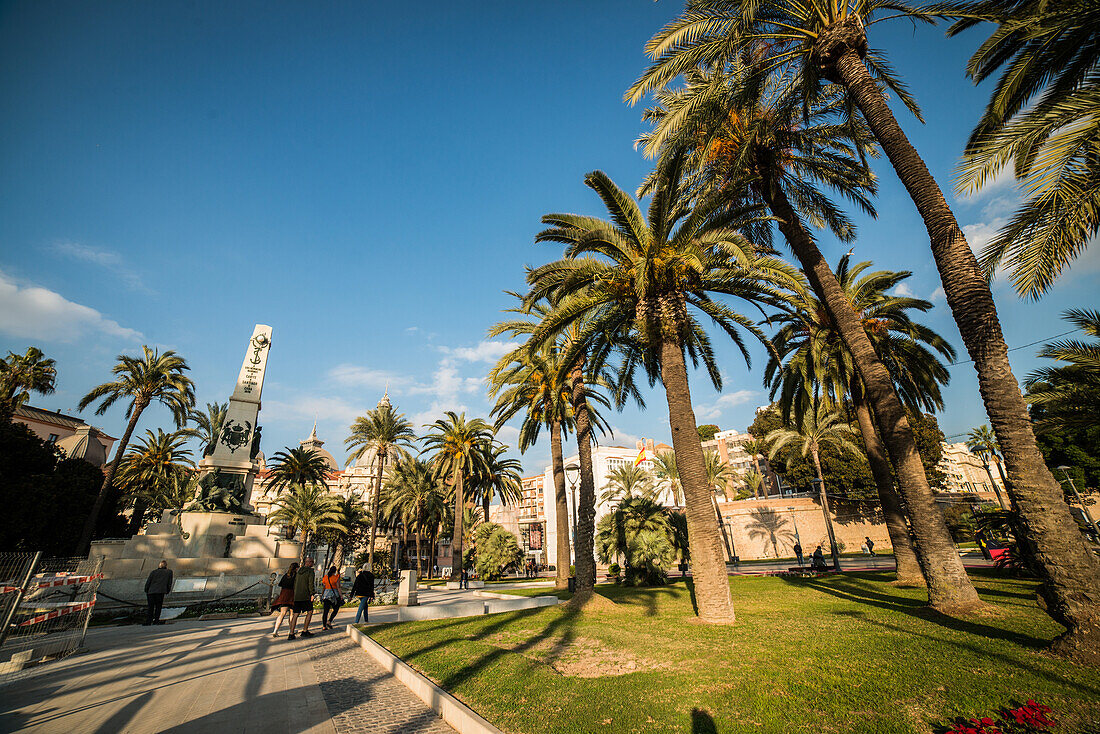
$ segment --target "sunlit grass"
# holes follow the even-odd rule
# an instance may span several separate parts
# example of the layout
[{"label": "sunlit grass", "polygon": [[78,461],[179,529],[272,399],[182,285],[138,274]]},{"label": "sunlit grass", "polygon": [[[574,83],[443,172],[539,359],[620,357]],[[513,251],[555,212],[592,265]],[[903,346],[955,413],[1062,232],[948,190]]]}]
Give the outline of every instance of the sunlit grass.
[{"label": "sunlit grass", "polygon": [[[1100,671],[1077,667],[1041,652],[1060,629],[1035,606],[1034,583],[1002,578],[990,571],[973,576],[983,598],[996,606],[995,614],[968,619],[949,619],[924,608],[922,590],[896,588],[885,582],[892,574],[870,573],[802,580],[742,576],[731,580],[738,616],[736,626],[699,625],[694,618],[689,591],[682,582],[655,589],[600,587],[599,591],[618,604],[612,609],[577,613],[560,608],[369,628],[374,638],[453,693],[505,731],[526,733],[611,731],[776,732],[925,732],[955,716],[988,714],[1015,699],[1035,698],[1053,707],[1068,733],[1100,719]],[[553,592],[546,589],[523,589],[524,595]]]}]

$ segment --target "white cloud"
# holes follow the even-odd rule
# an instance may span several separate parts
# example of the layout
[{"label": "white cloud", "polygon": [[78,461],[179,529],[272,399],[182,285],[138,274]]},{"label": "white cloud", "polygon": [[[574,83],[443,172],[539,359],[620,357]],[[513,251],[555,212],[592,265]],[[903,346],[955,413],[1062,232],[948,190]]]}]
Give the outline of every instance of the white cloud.
[{"label": "white cloud", "polygon": [[915,298],[916,294],[912,290],[907,284],[903,282],[898,285],[894,290],[894,295],[898,297],[909,298]]},{"label": "white cloud", "polygon": [[634,448],[641,437],[628,433],[612,425],[611,428],[614,437],[606,436],[601,439],[602,445],[615,446],[623,446],[627,448]]},{"label": "white cloud", "polygon": [[693,406],[697,421],[713,421],[719,419],[726,410],[750,402],[758,395],[758,391],[748,390],[740,390],[723,394],[711,403]]},{"label": "white cloud", "polygon": [[139,332],[122,326],[94,309],[68,300],[56,292],[33,285],[20,285],[0,270],[0,332],[19,338],[28,338],[46,341],[70,342],[94,332],[131,341],[140,341],[143,337]]},{"label": "white cloud", "polygon": [[933,302],[944,301],[945,299],[945,293],[942,286],[937,286],[930,295],[929,300]]},{"label": "white cloud", "polygon": [[349,425],[359,416],[365,413],[364,409],[340,398],[309,395],[301,395],[289,400],[264,400],[262,419],[270,421],[300,421],[304,419],[310,421],[316,420],[320,422],[331,421]]},{"label": "white cloud", "polygon": [[55,253],[67,258],[96,265],[110,271],[126,284],[132,290],[147,293],[153,292],[144,282],[138,274],[128,267],[123,259],[118,253],[75,242],[64,241],[53,244],[52,249]]},{"label": "white cloud", "polygon": [[496,433],[496,438],[501,442],[507,445],[518,453],[518,449],[519,429],[510,425],[504,425]]},{"label": "white cloud", "polygon": [[482,341],[473,347],[466,347],[452,348],[440,347],[441,351],[454,357],[459,360],[470,362],[479,362],[494,363],[514,348],[506,342],[494,341]]},{"label": "white cloud", "polygon": [[452,402],[440,401],[433,401],[428,409],[415,414],[410,419],[414,427],[418,432],[422,431],[423,426],[432,424],[437,420],[443,418],[446,411],[451,411],[460,414],[469,410],[465,404]]},{"label": "white cloud", "polygon": [[364,367],[347,363],[343,363],[329,370],[328,376],[332,381],[342,386],[353,387],[364,387],[384,389],[388,386],[393,387],[400,387],[408,384],[412,381],[408,377],[399,376],[383,370],[374,370]]}]

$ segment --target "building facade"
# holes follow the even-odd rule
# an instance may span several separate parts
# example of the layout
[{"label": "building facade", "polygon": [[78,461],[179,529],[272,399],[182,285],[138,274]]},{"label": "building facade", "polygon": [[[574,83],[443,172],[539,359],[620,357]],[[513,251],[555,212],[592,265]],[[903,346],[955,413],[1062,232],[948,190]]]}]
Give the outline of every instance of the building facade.
[{"label": "building facade", "polygon": [[989,472],[981,457],[971,452],[964,443],[943,443],[942,445],[943,454],[937,467],[945,474],[945,490],[953,492],[1004,492],[1004,487],[998,465],[999,458],[994,456],[989,459]]},{"label": "building facade", "polygon": [[81,419],[58,412],[37,408],[24,404],[16,408],[13,413],[13,420],[27,426],[40,438],[58,446],[71,458],[81,458],[100,467],[106,465],[112,449],[118,439],[87,423]]}]

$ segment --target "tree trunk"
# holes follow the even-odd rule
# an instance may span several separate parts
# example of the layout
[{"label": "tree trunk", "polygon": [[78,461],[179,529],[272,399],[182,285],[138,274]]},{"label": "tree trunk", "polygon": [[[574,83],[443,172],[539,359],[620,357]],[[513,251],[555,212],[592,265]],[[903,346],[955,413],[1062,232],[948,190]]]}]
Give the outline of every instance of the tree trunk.
[{"label": "tree trunk", "polygon": [[849,390],[870,466],[878,491],[880,504],[897,566],[897,581],[906,585],[925,585],[925,580],[912,543],[907,522],[900,498],[894,488],[893,476],[885,448],[876,432],[859,376],[853,376]]},{"label": "tree trunk", "polygon": [[456,466],[453,475],[455,497],[454,524],[452,542],[452,568],[449,580],[453,582],[460,582],[463,566],[462,548],[463,544],[464,521],[463,512],[464,508],[463,487],[464,478],[461,469]]},{"label": "tree trunk", "polygon": [[[715,512],[711,489],[707,486],[705,460],[692,406],[682,342],[669,334],[662,334],[660,345],[661,376],[666,394],[673,445],[684,495],[697,613],[701,620],[714,623],[732,623],[735,619],[727,570],[723,557],[721,538],[715,526]],[[683,323],[684,303],[661,303],[663,320],[667,323]]]},{"label": "tree trunk", "polygon": [[1041,589],[1048,613],[1068,630],[1053,643],[1055,652],[1100,662],[1100,562],[1090,550],[1062,497],[1061,489],[1041,457],[1020,387],[1012,371],[989,284],[938,185],[898,124],[862,59],[867,42],[861,25],[843,22],[823,34],[814,45],[823,50],[824,70],[848,90],[923,218],[945,295],[977,374],[984,405],[1009,471],[1008,493],[1017,511],[1029,549],[1034,555],[1044,580]]},{"label": "tree trunk", "polygon": [[144,516],[148,509],[148,502],[144,499],[140,497],[135,498],[133,511],[128,526],[127,531],[130,536],[134,536],[140,531],[144,524]]},{"label": "tree trunk", "polygon": [[550,433],[552,468],[554,492],[556,546],[555,590],[563,590],[568,588],[570,557],[570,527],[562,444],[562,429],[560,421],[554,420],[551,426]]},{"label": "tree trunk", "polygon": [[839,551],[835,537],[830,508],[827,497],[826,488],[820,463],[818,450],[815,446],[812,450],[812,456],[818,481],[819,495],[822,505],[827,533],[830,545],[831,554],[835,570],[839,572],[840,568]]},{"label": "tree trunk", "polygon": [[77,555],[86,555],[90,549],[90,544],[93,538],[99,515],[102,510],[107,495],[112,486],[123,456],[141,414],[147,405],[148,401],[135,400],[131,408],[131,415],[127,427],[119,444],[114,458],[109,467],[83,528],[77,548]]},{"label": "tree trunk", "polygon": [[592,456],[592,439],[591,422],[581,361],[575,366],[572,375],[572,399],[578,449],[579,477],[579,496],[576,508],[575,569],[577,592],[593,590],[596,579],[596,565],[594,553],[594,539],[596,503],[594,474]]},{"label": "tree trunk", "polygon": [[994,493],[1002,510],[1009,510],[994,479],[989,463],[987,459],[983,459],[983,464],[990,482],[990,488]]},{"label": "tree trunk", "polygon": [[372,509],[372,519],[368,550],[368,565],[371,565],[373,573],[373,559],[377,528],[380,499],[380,494],[386,454],[385,450],[379,450],[376,454],[376,460],[378,467],[378,473],[373,494]]},{"label": "tree trunk", "polygon": [[310,538],[310,532],[306,530],[303,530],[302,543],[302,549],[300,554],[299,563],[303,565],[307,554],[308,545]]},{"label": "tree trunk", "polygon": [[485,488],[482,494],[483,514],[483,521],[488,522],[489,520],[489,511],[491,498],[489,493],[490,489]]},{"label": "tree trunk", "polygon": [[419,526],[418,526],[414,534],[416,546],[416,561],[417,579],[422,578],[422,568],[420,552],[421,548],[421,538]]},{"label": "tree trunk", "polygon": [[339,572],[341,571],[344,560],[345,550],[345,540],[340,540],[335,547],[333,557],[333,563]]},{"label": "tree trunk", "polygon": [[895,470],[902,496],[908,509],[918,550],[918,557],[928,588],[929,604],[942,612],[964,612],[981,606],[981,602],[965,571],[928,482],[913,432],[889,374],[877,356],[857,312],[844,293],[831,269],[797,215],[775,178],[764,182],[762,193],[817,296],[833,321],[858,370],[882,439]]}]

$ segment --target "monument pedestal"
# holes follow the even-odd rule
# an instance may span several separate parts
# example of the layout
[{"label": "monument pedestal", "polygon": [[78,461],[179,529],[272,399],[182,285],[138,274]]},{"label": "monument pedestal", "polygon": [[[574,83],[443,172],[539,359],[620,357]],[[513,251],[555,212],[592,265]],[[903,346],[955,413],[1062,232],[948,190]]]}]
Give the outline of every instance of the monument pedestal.
[{"label": "monument pedestal", "polygon": [[398,589],[398,606],[418,606],[417,578],[417,574],[415,570],[406,570],[401,572],[401,577]]}]

